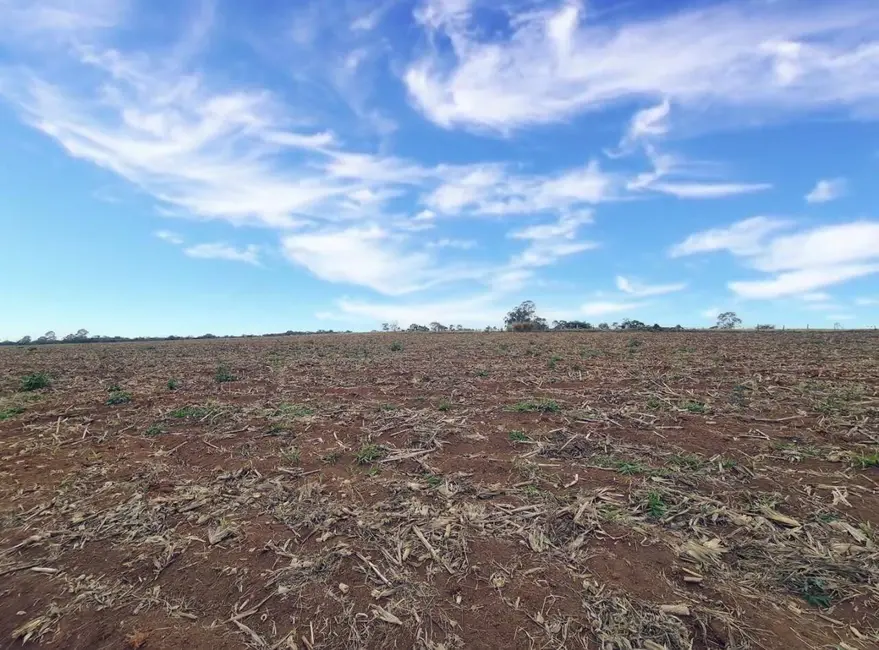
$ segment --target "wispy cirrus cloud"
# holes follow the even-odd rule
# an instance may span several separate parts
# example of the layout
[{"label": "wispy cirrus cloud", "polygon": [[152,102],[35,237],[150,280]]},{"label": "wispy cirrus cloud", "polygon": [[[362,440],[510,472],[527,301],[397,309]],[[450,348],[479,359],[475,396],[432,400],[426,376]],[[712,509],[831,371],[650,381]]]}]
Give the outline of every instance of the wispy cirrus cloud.
[{"label": "wispy cirrus cloud", "polygon": [[644,284],[632,279],[621,276],[616,276],[616,285],[619,290],[634,297],[644,297],[662,295],[681,291],[687,287],[686,283],[675,283],[652,285]]},{"label": "wispy cirrus cloud", "polygon": [[214,242],[191,245],[183,249],[184,254],[190,257],[200,259],[213,259],[238,262],[259,266],[260,262],[259,256],[260,252],[260,248],[255,245],[249,245],[243,248],[237,248],[224,242]]},{"label": "wispy cirrus cloud", "polygon": [[[528,125],[550,123],[632,97],[664,97],[695,108],[708,102],[721,106],[792,113],[835,107],[876,109],[879,92],[873,84],[861,83],[876,71],[879,12],[875,4],[854,0],[811,7],[809,12],[791,12],[787,3],[746,2],[717,4],[657,13],[640,21],[609,25],[594,21],[581,2],[563,2],[510,19],[507,29],[488,32],[474,29],[475,1],[425,0],[416,15],[435,45],[407,68],[404,78],[414,106],[442,127],[466,126],[507,132]],[[448,40],[448,48],[436,45],[440,35]]]}]

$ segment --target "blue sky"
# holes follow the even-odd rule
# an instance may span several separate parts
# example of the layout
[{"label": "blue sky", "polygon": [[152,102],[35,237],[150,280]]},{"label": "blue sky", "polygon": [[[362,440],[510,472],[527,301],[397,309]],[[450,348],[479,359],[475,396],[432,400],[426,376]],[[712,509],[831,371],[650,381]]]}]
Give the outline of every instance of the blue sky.
[{"label": "blue sky", "polygon": [[482,0],[235,2],[231,0],[0,0],[0,216],[4,234],[1,339],[86,328],[96,334],[142,335],[263,332],[293,329],[371,329],[386,321],[499,325],[506,310],[530,298],[544,317],[614,322],[626,318],[689,326],[710,325],[719,311],[735,310],[747,324],[874,326],[879,321],[879,4],[872,0],[709,2]]}]

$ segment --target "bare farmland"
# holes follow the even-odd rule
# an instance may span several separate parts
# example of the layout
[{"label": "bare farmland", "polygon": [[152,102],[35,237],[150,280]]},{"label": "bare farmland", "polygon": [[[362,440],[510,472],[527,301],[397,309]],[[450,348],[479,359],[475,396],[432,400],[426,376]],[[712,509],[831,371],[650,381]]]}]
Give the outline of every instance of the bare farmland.
[{"label": "bare farmland", "polygon": [[679,650],[690,648],[875,648],[879,642],[879,336],[871,333],[663,333],[349,335],[0,349],[0,647],[93,648],[577,648]]}]

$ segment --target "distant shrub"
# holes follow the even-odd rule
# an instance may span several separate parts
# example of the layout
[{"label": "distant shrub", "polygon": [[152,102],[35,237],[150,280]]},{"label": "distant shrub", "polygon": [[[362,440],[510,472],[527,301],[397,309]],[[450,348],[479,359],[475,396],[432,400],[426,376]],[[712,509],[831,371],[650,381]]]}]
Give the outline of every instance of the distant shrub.
[{"label": "distant shrub", "polygon": [[48,374],[41,372],[23,376],[20,381],[20,389],[23,391],[33,391],[49,387],[51,384],[51,379]]},{"label": "distant shrub", "polygon": [[233,374],[230,368],[226,364],[222,364],[217,367],[214,376],[216,383],[223,383],[236,381],[237,377]]},{"label": "distant shrub", "polygon": [[774,330],[775,330],[775,325],[771,324],[758,324],[755,329],[759,331]]}]

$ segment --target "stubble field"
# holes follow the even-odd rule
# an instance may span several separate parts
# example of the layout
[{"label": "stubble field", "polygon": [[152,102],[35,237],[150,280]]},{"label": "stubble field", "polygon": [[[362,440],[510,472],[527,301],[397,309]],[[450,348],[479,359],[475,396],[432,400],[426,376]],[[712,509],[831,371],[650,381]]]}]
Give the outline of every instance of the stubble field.
[{"label": "stubble field", "polygon": [[879,647],[879,337],[874,333],[598,333],[382,334],[0,348],[0,646],[88,649],[546,648],[681,650],[692,648],[829,648],[866,650]]}]

